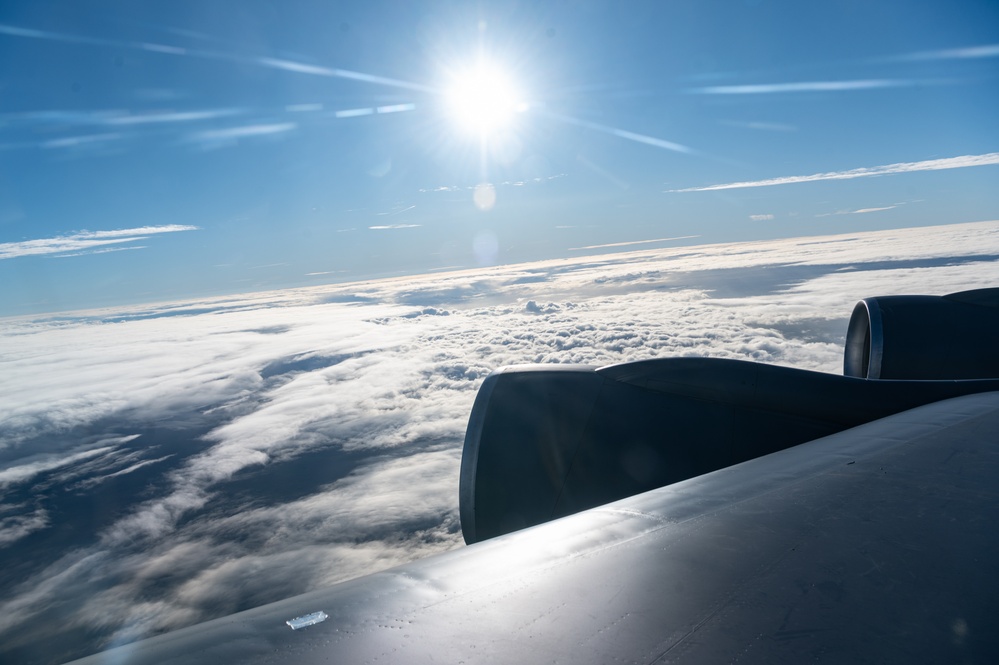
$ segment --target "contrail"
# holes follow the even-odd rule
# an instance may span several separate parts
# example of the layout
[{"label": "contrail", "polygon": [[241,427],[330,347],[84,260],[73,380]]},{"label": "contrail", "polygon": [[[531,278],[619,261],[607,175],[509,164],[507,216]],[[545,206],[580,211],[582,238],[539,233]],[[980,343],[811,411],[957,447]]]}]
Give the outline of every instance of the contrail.
[{"label": "contrail", "polygon": [[264,57],[249,57],[162,44],[143,42],[127,42],[101,39],[69,34],[37,30],[4,24],[0,24],[0,34],[18,37],[87,45],[121,48],[172,55],[185,56],[251,64],[263,67],[311,75],[341,78],[417,91],[435,93],[439,91],[427,86],[416,83],[354,71],[320,66],[283,59]]},{"label": "contrail", "polygon": [[979,155],[971,155],[914,162],[905,162],[872,167],[865,167],[843,171],[781,177],[769,179],[721,184],[672,190],[665,190],[670,193],[712,191],[721,190],[771,186],[828,180],[841,180],[922,171],[931,171],[999,164],[999,152]]}]

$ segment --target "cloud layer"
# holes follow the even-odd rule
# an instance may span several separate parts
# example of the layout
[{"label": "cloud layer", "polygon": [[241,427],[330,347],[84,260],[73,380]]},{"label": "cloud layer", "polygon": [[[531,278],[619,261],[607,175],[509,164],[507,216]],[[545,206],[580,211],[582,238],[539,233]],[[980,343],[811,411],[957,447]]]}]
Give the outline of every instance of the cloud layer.
[{"label": "cloud layer", "polygon": [[611,363],[655,357],[701,355],[749,359],[838,373],[847,316],[858,298],[904,292],[942,293],[994,285],[999,279],[999,222],[776,241],[658,249],[470,271],[90,312],[70,316],[0,320],[0,371],[0,571],[0,621],[0,659],[47,663],[244,609],[460,545],[456,483],[463,431],[477,387],[492,368],[515,363]]}]

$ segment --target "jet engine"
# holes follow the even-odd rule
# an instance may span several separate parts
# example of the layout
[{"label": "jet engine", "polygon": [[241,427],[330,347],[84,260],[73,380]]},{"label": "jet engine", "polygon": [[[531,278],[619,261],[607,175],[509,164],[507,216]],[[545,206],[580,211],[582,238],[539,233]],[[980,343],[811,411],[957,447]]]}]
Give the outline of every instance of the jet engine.
[{"label": "jet engine", "polygon": [[999,377],[999,288],[960,292],[944,296],[891,296],[862,299],[855,307],[849,324],[845,348],[844,372],[846,376],[874,379],[905,379],[920,380],[971,379]]},{"label": "jet engine", "polygon": [[486,378],[477,395],[466,432],[460,474],[460,516],[465,542],[476,542],[732,465],[935,401],[973,393],[999,390],[996,344],[999,319],[999,288],[943,296],[900,296],[864,299],[855,308],[846,340],[845,376],[733,360],[704,358],[664,358],[602,367],[545,365],[503,367]]}]

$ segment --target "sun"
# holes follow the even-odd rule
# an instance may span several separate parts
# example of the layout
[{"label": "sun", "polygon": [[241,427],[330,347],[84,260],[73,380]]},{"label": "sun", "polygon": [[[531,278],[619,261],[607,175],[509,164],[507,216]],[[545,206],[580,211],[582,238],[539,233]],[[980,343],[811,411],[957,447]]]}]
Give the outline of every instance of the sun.
[{"label": "sun", "polygon": [[475,66],[456,75],[452,84],[446,92],[446,98],[449,114],[461,130],[478,135],[486,135],[504,128],[512,122],[514,115],[526,109],[525,103],[521,100],[519,92],[509,76],[496,63],[480,62]]}]

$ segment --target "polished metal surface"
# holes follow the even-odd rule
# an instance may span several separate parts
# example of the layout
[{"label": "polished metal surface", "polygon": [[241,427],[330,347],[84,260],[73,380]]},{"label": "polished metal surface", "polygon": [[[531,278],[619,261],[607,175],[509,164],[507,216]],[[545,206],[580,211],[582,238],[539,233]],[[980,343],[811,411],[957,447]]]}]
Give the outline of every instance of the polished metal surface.
[{"label": "polished metal surface", "polygon": [[[999,635],[994,629],[998,583],[994,562],[999,559],[999,393],[993,392],[939,402],[589,511],[398,568],[94,656],[82,663],[425,663],[611,663],[996,662],[999,658]],[[285,621],[318,612],[329,616],[322,623],[292,631]]]}]

